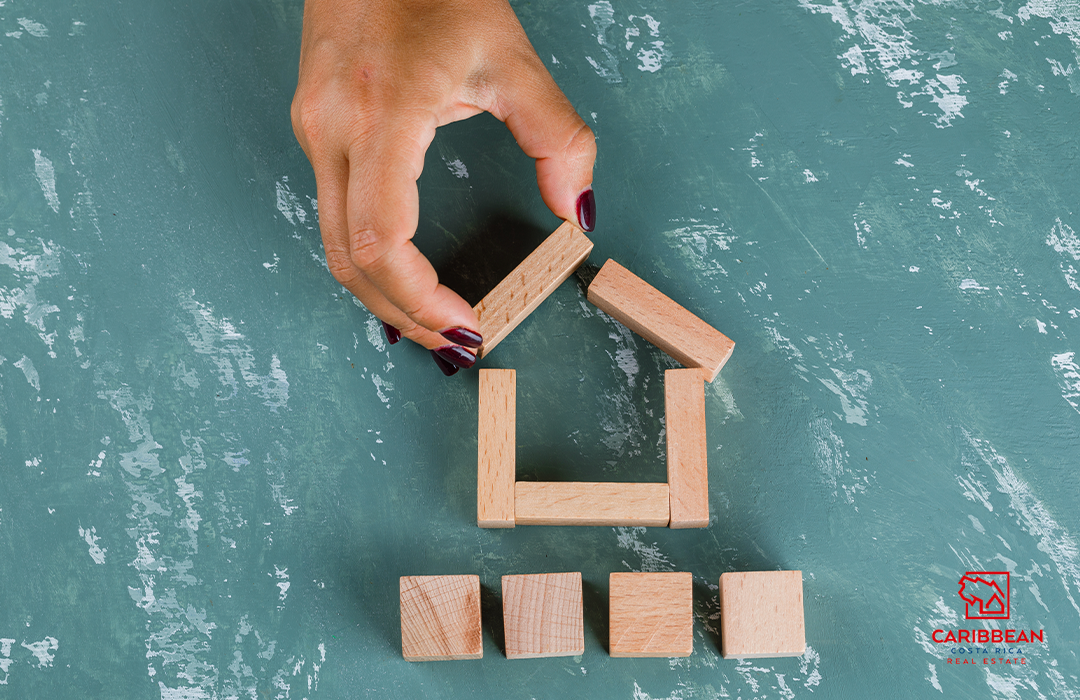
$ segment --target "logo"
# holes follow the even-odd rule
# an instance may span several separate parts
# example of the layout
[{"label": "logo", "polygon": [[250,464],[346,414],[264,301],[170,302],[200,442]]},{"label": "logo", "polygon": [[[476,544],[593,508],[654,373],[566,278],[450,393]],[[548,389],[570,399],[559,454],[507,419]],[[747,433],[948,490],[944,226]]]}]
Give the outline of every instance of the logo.
[{"label": "logo", "polygon": [[[986,666],[1000,664],[1027,666],[1027,657],[1021,644],[1045,644],[1045,629],[1025,629],[999,628],[999,623],[983,622],[981,628],[961,629],[934,629],[931,635],[932,642],[947,647],[946,663],[954,665],[976,665]],[[1010,606],[1011,589],[1010,572],[966,571],[958,582],[959,588],[957,592],[966,605],[966,620],[1009,620],[1011,611]]]},{"label": "logo", "polygon": [[966,620],[1010,619],[1010,572],[997,572],[967,571],[958,582],[960,587],[958,594],[966,603]]}]

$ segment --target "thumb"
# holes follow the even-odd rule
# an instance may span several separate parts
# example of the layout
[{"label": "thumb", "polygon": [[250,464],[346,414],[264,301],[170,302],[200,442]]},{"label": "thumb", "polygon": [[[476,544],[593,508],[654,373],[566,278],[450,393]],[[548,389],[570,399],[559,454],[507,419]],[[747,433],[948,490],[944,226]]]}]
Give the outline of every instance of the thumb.
[{"label": "thumb", "polygon": [[586,232],[595,228],[595,202],[592,190],[593,168],[596,156],[595,138],[591,130],[575,110],[538,57],[533,53],[515,67],[509,67],[500,77],[500,83],[494,86],[494,104],[487,109],[506,124],[525,153],[536,160],[537,179],[542,198],[551,211],[564,220],[575,222]]}]

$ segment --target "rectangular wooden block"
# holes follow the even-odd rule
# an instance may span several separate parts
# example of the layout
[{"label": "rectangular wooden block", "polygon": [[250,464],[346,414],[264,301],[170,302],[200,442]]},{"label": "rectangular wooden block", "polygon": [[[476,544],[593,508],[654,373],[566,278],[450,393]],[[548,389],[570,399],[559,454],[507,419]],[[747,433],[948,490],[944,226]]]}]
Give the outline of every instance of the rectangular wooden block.
[{"label": "rectangular wooden block", "polygon": [[406,576],[399,579],[402,644],[402,654],[407,661],[416,661],[478,659],[483,657],[480,605],[480,588],[478,575],[452,575],[448,576]]},{"label": "rectangular wooden block", "polygon": [[516,476],[516,371],[512,369],[480,369],[479,374],[478,456],[477,498],[477,525],[482,528],[511,528],[515,526],[514,487]]},{"label": "rectangular wooden block", "polygon": [[704,375],[700,369],[673,369],[665,371],[665,427],[671,528],[703,528],[709,524],[709,504],[704,386]]},{"label": "rectangular wooden block", "polygon": [[503,611],[506,655],[508,659],[574,656],[584,653],[582,582],[580,572],[564,573],[502,576]]},{"label": "rectangular wooden block", "polygon": [[609,654],[613,657],[688,657],[693,651],[692,576],[689,572],[663,572],[659,573],[611,573],[609,579]]},{"label": "rectangular wooden block", "polygon": [[614,261],[609,258],[588,288],[588,300],[609,315],[616,319],[687,367],[697,367],[705,370],[705,378],[711,382],[731,355],[734,345],[730,339]]},{"label": "rectangular wooden block", "polygon": [[594,245],[578,227],[569,222],[565,222],[474,307],[485,344],[476,352],[478,357],[485,356],[585,261]]},{"label": "rectangular wooden block", "polygon": [[668,484],[659,483],[530,482],[516,482],[515,487],[515,517],[517,524],[526,525],[636,526],[667,526],[669,518]]},{"label": "rectangular wooden block", "polygon": [[722,638],[721,651],[724,658],[745,658],[799,656],[806,652],[802,579],[801,571],[725,572],[720,579],[721,632]]}]

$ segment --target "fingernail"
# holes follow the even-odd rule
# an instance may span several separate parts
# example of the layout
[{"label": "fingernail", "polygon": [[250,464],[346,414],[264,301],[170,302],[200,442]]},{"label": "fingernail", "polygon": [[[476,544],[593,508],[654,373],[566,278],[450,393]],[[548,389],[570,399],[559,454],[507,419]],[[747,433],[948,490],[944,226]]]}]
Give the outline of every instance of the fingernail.
[{"label": "fingernail", "polygon": [[433,359],[445,376],[452,376],[458,371],[458,367],[448,362],[441,357],[432,349],[431,354]]},{"label": "fingernail", "polygon": [[579,224],[584,231],[589,232],[593,231],[595,227],[596,209],[594,193],[591,187],[580,194],[577,203],[577,213]]},{"label": "fingernail", "polygon": [[447,345],[435,349],[431,351],[444,360],[459,368],[467,369],[472,367],[475,363],[476,359],[475,355],[459,345]]},{"label": "fingernail", "polygon": [[400,331],[395,327],[388,324],[384,321],[382,324],[389,344],[393,345],[400,341],[402,336]]},{"label": "fingernail", "polygon": [[479,333],[463,327],[454,327],[440,332],[442,336],[451,342],[471,348],[478,348],[482,346],[483,342],[483,338]]}]

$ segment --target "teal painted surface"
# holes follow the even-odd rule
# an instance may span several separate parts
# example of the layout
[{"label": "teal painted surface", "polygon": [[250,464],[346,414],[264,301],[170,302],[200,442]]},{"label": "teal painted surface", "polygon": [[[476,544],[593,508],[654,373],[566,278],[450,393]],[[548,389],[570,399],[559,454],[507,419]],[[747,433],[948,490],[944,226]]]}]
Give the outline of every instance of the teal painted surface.
[{"label": "teal painted surface", "polygon": [[[1080,12],[1074,3],[741,3],[516,3],[524,26],[555,77],[598,135],[596,263],[613,256],[736,340],[735,355],[707,392],[712,522],[706,531],[525,528],[485,532],[474,527],[476,373],[445,380],[418,347],[386,347],[376,323],[327,274],[318,240],[314,180],[288,125],[302,7],[297,2],[0,3],[0,698],[120,698],[585,697],[630,699],[844,697],[1078,698],[1080,638],[1080,239],[1077,235]],[[519,461],[522,478],[663,480],[662,354],[592,309],[569,281],[493,353],[486,365],[519,370]],[[475,300],[556,223],[536,194],[531,164],[491,117],[441,129],[422,175],[420,243],[454,286]],[[803,659],[727,661],[718,657],[716,582],[722,571],[778,568],[803,570],[809,650]],[[679,661],[610,659],[605,652],[607,574],[615,570],[689,570],[695,575],[695,654]],[[396,578],[403,574],[478,573],[485,588],[485,659],[476,662],[409,664],[400,659]],[[502,574],[581,570],[585,585],[586,653],[579,658],[511,662],[502,657],[498,591]],[[976,568],[1012,572],[1012,628],[1045,629],[1045,643],[1022,645],[1026,666],[954,666],[932,631],[967,625],[955,582]]]}]

